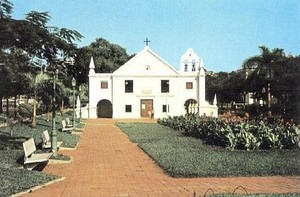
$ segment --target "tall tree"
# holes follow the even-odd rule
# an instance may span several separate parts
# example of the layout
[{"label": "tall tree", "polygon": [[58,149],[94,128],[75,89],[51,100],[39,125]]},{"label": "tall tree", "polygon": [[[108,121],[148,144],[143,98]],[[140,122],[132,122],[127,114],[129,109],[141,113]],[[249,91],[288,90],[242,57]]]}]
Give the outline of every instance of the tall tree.
[{"label": "tall tree", "polygon": [[[12,5],[8,0],[0,2],[1,9],[0,26],[0,61],[1,67],[0,69],[8,71],[14,65],[24,65],[24,67],[36,66],[35,60],[39,60],[45,65],[49,65],[47,70],[61,69],[66,75],[66,71],[61,66],[57,66],[57,59],[63,59],[66,57],[73,56],[77,48],[75,42],[80,40],[83,36],[75,30],[70,30],[65,28],[49,27],[47,24],[51,18],[47,12],[39,12],[33,11],[27,14],[25,20],[17,20],[10,18],[10,14],[12,11]],[[25,65],[21,62],[15,62],[19,59],[10,58],[15,51],[21,51],[22,55],[28,57],[31,61]],[[8,92],[1,88],[0,91],[0,100],[4,96],[9,96]],[[14,69],[14,73],[18,74],[20,70]]]},{"label": "tall tree", "polygon": [[296,117],[295,109],[299,109],[299,101],[293,99],[299,98],[299,93],[300,88],[299,77],[300,66],[299,57],[286,56],[283,49],[276,48],[271,50],[264,46],[260,46],[261,54],[246,59],[242,66],[249,75],[247,82],[247,90],[255,94],[257,98],[262,98],[266,99],[266,95],[262,90],[270,89],[267,101],[268,105],[270,104],[271,93],[273,100],[277,102],[277,107],[276,112],[279,114],[284,114],[289,111],[289,113],[295,115],[290,115],[290,117]]},{"label": "tall tree", "polygon": [[300,56],[292,56],[290,55],[285,57],[281,64],[276,64],[274,71],[274,80],[272,90],[272,95],[278,99],[277,108],[278,113],[284,114],[285,117],[289,119],[296,119],[299,125],[300,123],[300,75],[299,77],[300,69]]},{"label": "tall tree", "polygon": [[13,4],[9,1],[7,0],[1,0],[0,3],[0,16],[1,20],[3,18],[10,18],[11,16]]},{"label": "tall tree", "polygon": [[261,54],[249,58],[245,60],[242,66],[242,67],[245,71],[247,73],[248,79],[248,83],[247,90],[261,96],[263,88],[266,87],[268,81],[269,82],[271,83],[271,87],[273,85],[275,68],[279,66],[282,62],[285,57],[285,55],[283,51],[283,49],[276,48],[272,50],[271,50],[265,46],[260,46]]},{"label": "tall tree", "polygon": [[32,123],[32,127],[36,127],[36,118],[37,100],[37,96],[39,91],[43,91],[42,86],[48,79],[49,81],[49,79],[48,75],[40,73],[35,76],[33,74],[29,73],[25,74],[25,75],[27,79],[27,86],[30,91],[33,92],[33,98],[34,96],[33,102],[33,106]]},{"label": "tall tree", "polygon": [[238,71],[233,71],[229,73],[227,72],[221,72],[210,74],[206,76],[206,91],[207,91],[206,95],[206,99],[212,101],[214,97],[215,94],[217,94],[218,102],[223,109],[224,103],[228,104],[230,103],[237,102],[241,103],[244,99],[245,90],[246,86],[246,80],[245,73],[241,70],[236,70]]},{"label": "tall tree", "polygon": [[[50,79],[41,84],[40,89],[41,90],[37,92],[38,100],[39,98],[45,108],[44,110],[47,112],[47,121],[51,120],[50,119],[50,114],[51,110],[53,110],[53,85],[53,81],[54,80]],[[55,99],[56,103],[54,103],[54,110],[59,110],[60,107],[61,111],[63,110],[63,104],[67,102],[68,102],[69,96],[70,94],[71,96],[72,91],[71,89],[66,87],[60,80],[57,80],[56,83]]]},{"label": "tall tree", "polygon": [[93,56],[95,65],[95,71],[99,73],[109,73],[113,72],[129,60],[129,56],[124,48],[116,44],[111,43],[103,38],[98,38],[88,46],[80,48],[76,54],[74,67],[68,67],[70,68],[68,72],[71,76],[72,74],[79,83],[80,84],[89,82],[88,81],[89,64],[92,56]]},{"label": "tall tree", "polygon": [[[14,96],[14,97],[20,94],[24,93],[24,85],[23,80],[24,78],[23,73],[30,72],[28,71],[32,71],[33,67],[28,67],[29,61],[29,57],[20,50],[16,49],[12,49],[10,53],[4,53],[0,53],[0,104],[0,113],[3,113],[2,105],[2,101],[3,97],[10,97]],[[3,61],[2,63],[1,61],[2,59]],[[2,57],[1,54],[3,55]]]}]

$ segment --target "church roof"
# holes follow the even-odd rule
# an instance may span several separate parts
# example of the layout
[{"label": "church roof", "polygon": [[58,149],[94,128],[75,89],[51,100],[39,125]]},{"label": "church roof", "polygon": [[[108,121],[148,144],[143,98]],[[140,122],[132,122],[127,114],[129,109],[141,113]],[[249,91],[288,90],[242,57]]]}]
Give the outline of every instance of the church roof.
[{"label": "church roof", "polygon": [[133,57],[127,62],[113,73],[113,75],[122,75],[145,76],[177,76],[179,73],[175,68],[154,52],[147,46],[145,48]]}]

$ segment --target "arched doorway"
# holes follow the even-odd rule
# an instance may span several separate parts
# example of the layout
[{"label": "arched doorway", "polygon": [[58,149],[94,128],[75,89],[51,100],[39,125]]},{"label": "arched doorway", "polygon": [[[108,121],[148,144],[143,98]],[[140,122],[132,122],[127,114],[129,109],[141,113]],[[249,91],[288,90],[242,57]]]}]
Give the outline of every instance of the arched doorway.
[{"label": "arched doorway", "polygon": [[97,105],[97,117],[100,118],[112,118],[113,113],[112,104],[109,100],[103,99],[104,100],[100,100]]},{"label": "arched doorway", "polygon": [[198,106],[198,104],[196,100],[194,99],[189,99],[185,101],[184,106],[186,114],[186,115],[197,114],[199,109]]}]

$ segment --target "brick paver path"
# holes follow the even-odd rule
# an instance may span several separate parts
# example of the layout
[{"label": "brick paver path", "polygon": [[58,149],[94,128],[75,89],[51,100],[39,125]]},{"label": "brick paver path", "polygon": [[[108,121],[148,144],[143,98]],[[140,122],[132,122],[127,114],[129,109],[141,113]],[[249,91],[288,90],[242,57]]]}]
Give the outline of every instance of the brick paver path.
[{"label": "brick paver path", "polygon": [[[73,157],[73,162],[69,164],[54,164],[48,165],[44,170],[45,173],[49,173],[65,177],[63,181],[57,182],[27,194],[24,196],[51,197],[59,197],[57,196],[72,197],[81,196],[86,197],[90,196],[109,197],[142,197],[146,196],[159,197],[192,197],[196,191],[196,196],[203,196],[210,187],[216,193],[229,193],[239,186],[243,186],[249,193],[291,193],[300,192],[300,177],[282,177],[278,176],[270,177],[249,177],[227,178],[190,178],[186,179],[180,178],[172,178],[166,175],[144,152],[140,150],[136,144],[130,142],[125,134],[123,134],[114,124],[116,120],[103,119],[89,120],[84,133],[81,138],[79,146],[77,150],[59,152]],[[236,193],[243,193],[244,191],[241,187]],[[207,194],[213,194],[210,190]]]}]

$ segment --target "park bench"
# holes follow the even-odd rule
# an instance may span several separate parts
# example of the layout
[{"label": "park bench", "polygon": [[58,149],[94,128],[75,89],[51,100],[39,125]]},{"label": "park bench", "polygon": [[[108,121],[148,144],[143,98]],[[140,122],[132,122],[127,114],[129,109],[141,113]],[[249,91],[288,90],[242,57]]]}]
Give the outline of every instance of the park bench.
[{"label": "park bench", "polygon": [[73,131],[73,127],[72,126],[68,126],[66,122],[66,120],[62,120],[62,132],[67,131]]},{"label": "park bench", "polygon": [[64,120],[66,120],[66,123],[67,127],[73,127],[73,125],[68,117]]},{"label": "park bench", "polygon": [[36,149],[36,146],[33,138],[30,138],[30,139],[24,142],[23,141],[24,159],[24,168],[31,170],[41,163],[45,163],[48,162],[49,158],[51,157],[52,153],[35,153]]},{"label": "park bench", "polygon": [[[46,131],[43,131],[42,136],[42,148],[45,149],[51,148],[51,141],[50,136],[48,130],[44,130]],[[61,146],[62,142],[60,141],[58,141],[57,144],[57,148],[59,148]]]}]

